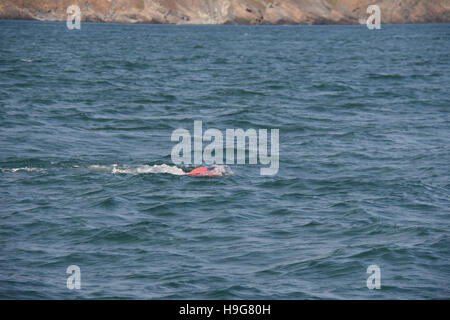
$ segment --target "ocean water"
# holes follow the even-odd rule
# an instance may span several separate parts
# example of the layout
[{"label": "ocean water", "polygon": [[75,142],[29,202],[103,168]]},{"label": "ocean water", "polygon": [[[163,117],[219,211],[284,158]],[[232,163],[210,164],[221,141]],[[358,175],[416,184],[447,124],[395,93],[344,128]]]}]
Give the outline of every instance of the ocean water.
[{"label": "ocean water", "polygon": [[[364,26],[194,26],[103,24],[82,23],[81,30],[68,30],[65,23],[0,20],[0,298],[5,299],[373,299],[450,298],[450,40],[450,25],[382,25],[382,30],[369,30]],[[193,132],[194,120],[202,120],[204,129],[279,129],[280,161],[277,175],[260,176],[261,165],[233,164],[223,167],[228,174],[217,177],[190,177],[182,173],[198,166],[173,164],[171,133],[180,127]],[[66,269],[71,265],[80,266],[82,289],[68,290]],[[381,289],[368,290],[368,266],[378,265],[381,276]]]}]

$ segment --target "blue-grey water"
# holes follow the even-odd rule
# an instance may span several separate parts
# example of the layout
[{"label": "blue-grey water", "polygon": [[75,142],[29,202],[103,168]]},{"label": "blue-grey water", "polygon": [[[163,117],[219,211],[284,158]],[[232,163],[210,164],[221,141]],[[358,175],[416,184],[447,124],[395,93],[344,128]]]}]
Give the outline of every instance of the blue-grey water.
[{"label": "blue-grey water", "polygon": [[[235,299],[256,298],[267,299],[395,299],[450,298],[450,25],[382,25],[382,30],[370,30],[365,26],[192,26],[97,24],[82,23],[81,30],[68,30],[65,23],[0,21],[0,299],[47,299],[162,298]],[[280,167],[276,176],[260,176],[260,165],[228,165],[231,174],[212,178],[171,174],[174,169],[186,171],[197,166],[175,166],[171,158],[173,130],[181,127],[193,133],[194,119],[203,121],[203,129],[280,129]],[[81,289],[69,290],[66,285],[68,265],[78,265],[81,271]],[[381,272],[381,289],[367,289],[368,266],[377,264]]]}]

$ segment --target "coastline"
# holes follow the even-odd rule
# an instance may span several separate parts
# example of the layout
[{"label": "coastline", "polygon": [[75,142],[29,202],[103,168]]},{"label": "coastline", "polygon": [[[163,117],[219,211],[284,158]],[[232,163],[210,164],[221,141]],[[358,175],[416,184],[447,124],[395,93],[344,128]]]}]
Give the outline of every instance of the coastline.
[{"label": "coastline", "polygon": [[[188,1],[184,0],[177,1],[167,0],[158,1],[140,0],[129,1],[121,0],[100,0],[88,1],[72,0],[40,1],[32,0],[20,3],[10,0],[0,1],[0,20],[67,21],[67,8],[71,5],[79,5],[81,12],[81,22],[93,22],[143,24],[207,25],[359,25],[368,17],[367,7],[372,4],[369,0],[356,1],[352,0],[320,0],[313,3],[305,0],[288,0],[284,1],[264,0],[219,0],[212,2],[197,0]],[[381,11],[381,19],[383,24],[407,24],[450,23],[450,6],[441,0],[423,1],[401,0],[395,3],[391,1],[376,1]]]}]

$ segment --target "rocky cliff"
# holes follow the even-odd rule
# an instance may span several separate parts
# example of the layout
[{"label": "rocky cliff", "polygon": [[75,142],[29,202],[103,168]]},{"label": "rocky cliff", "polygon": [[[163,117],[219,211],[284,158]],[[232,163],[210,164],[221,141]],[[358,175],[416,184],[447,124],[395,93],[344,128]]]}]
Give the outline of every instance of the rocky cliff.
[{"label": "rocky cliff", "polygon": [[368,17],[366,10],[369,5],[376,4],[381,8],[381,23],[409,23],[450,22],[450,0],[444,0],[271,0],[88,0],[0,0],[0,19],[30,19],[52,21],[65,21],[67,17],[66,9],[71,5],[78,5],[81,10],[81,21],[102,22],[149,23],[194,24],[358,24]]}]

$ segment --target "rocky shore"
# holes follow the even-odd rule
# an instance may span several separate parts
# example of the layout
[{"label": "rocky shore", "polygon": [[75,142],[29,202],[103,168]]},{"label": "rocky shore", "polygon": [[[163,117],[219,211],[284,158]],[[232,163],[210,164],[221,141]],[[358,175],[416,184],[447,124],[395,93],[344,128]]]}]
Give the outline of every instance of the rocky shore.
[{"label": "rocky shore", "polygon": [[71,5],[78,5],[81,10],[81,21],[98,22],[181,24],[358,24],[368,17],[366,10],[369,5],[374,4],[378,5],[381,10],[382,23],[423,23],[450,22],[450,1],[444,0],[292,0],[141,0],[0,0],[0,19],[26,19],[48,21],[65,21],[67,17],[66,9]]}]

